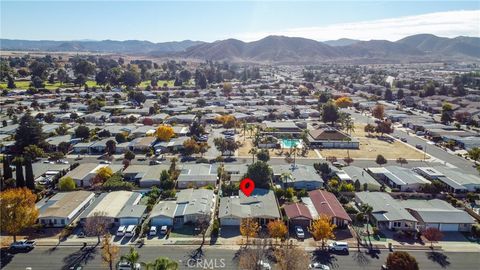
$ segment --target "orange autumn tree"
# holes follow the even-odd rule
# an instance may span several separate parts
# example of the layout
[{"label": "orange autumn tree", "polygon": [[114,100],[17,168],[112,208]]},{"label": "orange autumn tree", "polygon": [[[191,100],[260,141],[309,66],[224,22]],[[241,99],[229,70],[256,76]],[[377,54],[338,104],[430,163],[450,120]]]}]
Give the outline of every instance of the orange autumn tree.
[{"label": "orange autumn tree", "polygon": [[235,127],[236,123],[236,120],[234,116],[230,115],[222,115],[224,116],[219,116],[215,118],[216,121],[222,124],[224,128],[231,128]]},{"label": "orange autumn tree", "polygon": [[247,246],[249,237],[256,237],[260,227],[257,221],[251,218],[245,218],[241,220],[240,229],[240,231],[241,235],[247,238]]},{"label": "orange autumn tree", "polygon": [[340,108],[345,108],[350,107],[352,106],[352,102],[351,98],[347,97],[340,97],[335,100],[335,105]]},{"label": "orange autumn tree", "polygon": [[320,240],[322,244],[322,250],[325,246],[326,240],[335,238],[333,231],[336,227],[336,225],[331,223],[331,218],[325,215],[321,215],[321,216],[314,220],[311,224],[308,229],[316,241]]},{"label": "orange autumn tree", "polygon": [[167,125],[162,125],[157,128],[156,133],[157,138],[162,141],[169,141],[174,135],[175,134],[173,129],[171,126]]},{"label": "orange autumn tree", "polygon": [[25,188],[20,188],[8,189],[0,193],[0,231],[13,236],[15,242],[16,240],[16,236],[25,229],[31,227],[37,220],[39,212],[35,205],[37,196],[30,191],[29,189],[24,187]]},{"label": "orange autumn tree", "polygon": [[270,237],[272,237],[276,239],[276,240],[279,238],[283,238],[287,235],[288,231],[288,230],[285,224],[280,220],[273,220],[275,221],[270,221],[267,225],[268,230]]}]

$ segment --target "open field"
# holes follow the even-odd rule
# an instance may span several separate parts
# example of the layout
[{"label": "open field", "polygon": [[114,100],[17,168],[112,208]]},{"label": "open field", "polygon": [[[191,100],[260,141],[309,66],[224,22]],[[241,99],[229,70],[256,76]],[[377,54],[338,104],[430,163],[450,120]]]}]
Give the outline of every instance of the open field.
[{"label": "open field", "polygon": [[[405,158],[408,160],[420,160],[424,158],[424,153],[405,144],[396,140],[392,142],[389,142],[385,140],[381,140],[376,137],[374,133],[370,136],[364,132],[364,125],[355,125],[355,132],[352,133],[352,137],[357,138],[360,142],[360,149],[356,150],[350,150],[348,151],[351,158],[375,159],[379,154],[383,155],[387,159],[394,160],[400,157]],[[319,151],[323,157],[334,156],[340,159],[348,156],[347,150],[343,149],[323,149]]]}]

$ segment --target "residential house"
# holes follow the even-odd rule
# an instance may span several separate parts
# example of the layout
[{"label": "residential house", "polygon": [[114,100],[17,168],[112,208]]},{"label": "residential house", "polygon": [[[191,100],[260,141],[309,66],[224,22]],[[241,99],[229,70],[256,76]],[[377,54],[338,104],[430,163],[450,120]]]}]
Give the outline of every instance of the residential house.
[{"label": "residential house", "polygon": [[150,215],[151,219],[150,224],[154,226],[162,226],[164,225],[176,227],[180,227],[187,223],[194,223],[200,220],[210,221],[214,212],[215,206],[215,195],[213,190],[203,189],[185,189],[177,192],[175,200],[161,201],[153,207]]},{"label": "residential house", "polygon": [[160,186],[160,176],[163,169],[168,171],[169,167],[168,165],[129,165],[123,172],[125,181],[129,181],[134,182],[142,188],[149,188],[153,186]]},{"label": "residential house", "polygon": [[413,191],[418,191],[423,185],[431,183],[427,179],[410,169],[397,166],[389,166],[385,167],[381,167],[367,168],[366,170],[373,175],[378,179],[393,189],[397,189],[402,192],[404,191],[408,192]]},{"label": "residential house", "polygon": [[64,227],[71,224],[72,221],[84,210],[89,206],[96,196],[93,192],[85,191],[73,191],[71,192],[60,192],[51,197],[40,200],[36,205],[39,211],[38,223],[48,227]]},{"label": "residential house", "polygon": [[285,186],[292,186],[296,189],[301,189],[312,190],[317,189],[323,187],[324,183],[323,179],[316,171],[313,166],[307,165],[302,165],[297,164],[293,165],[272,165],[273,176],[275,181],[279,182]]},{"label": "residential house", "polygon": [[337,225],[337,227],[344,227],[351,223],[352,221],[348,214],[346,212],[342,205],[338,200],[334,194],[327,191],[318,189],[308,192],[308,197],[302,198],[302,202],[306,205],[310,212],[313,219],[315,219],[323,215],[327,216],[331,218],[333,224]]},{"label": "residential house", "polygon": [[458,193],[473,192],[480,190],[480,177],[476,175],[469,174],[457,169],[453,169],[445,166],[434,166],[432,167],[417,167],[413,169],[416,172],[421,175],[430,180],[437,180],[441,182],[447,189],[450,192]]},{"label": "residential house", "polygon": [[329,148],[352,149],[359,149],[359,141],[355,138],[350,137],[349,135],[336,129],[331,127],[326,128],[321,128],[314,130],[310,130],[307,138],[307,142],[311,148]]},{"label": "residential house", "polygon": [[273,191],[271,190],[256,188],[251,195],[248,197],[240,191],[239,196],[221,197],[218,216],[220,220],[220,224],[223,226],[238,226],[241,224],[241,220],[245,218],[252,218],[257,220],[262,225],[266,225],[269,221],[279,219],[281,217],[276,198]]},{"label": "residential house", "polygon": [[450,204],[442,200],[437,199],[427,200],[416,200],[410,199],[406,200],[400,201],[401,205],[415,217],[418,221],[417,228],[421,231],[428,228],[435,228],[445,232],[459,231],[466,232],[471,232],[471,226],[476,223],[474,218],[464,211],[454,207]]},{"label": "residential house", "polygon": [[362,168],[354,166],[347,166],[335,172],[336,175],[340,180],[349,182],[354,184],[358,180],[361,186],[361,190],[366,191],[364,190],[365,184],[368,191],[380,191],[381,184],[374,179],[371,175]]},{"label": "residential house", "polygon": [[138,192],[124,191],[114,191],[112,192],[100,194],[98,198],[80,215],[80,221],[83,225],[88,218],[96,215],[100,215],[107,219],[110,225],[139,225],[146,209],[146,205],[138,205],[141,199],[142,194]]},{"label": "residential house", "polygon": [[417,227],[417,219],[405,209],[401,203],[391,197],[388,193],[380,192],[355,192],[355,200],[359,207],[363,205],[369,205],[373,209],[369,219],[379,230],[385,229],[407,231],[416,231]]},{"label": "residential house", "polygon": [[71,177],[76,183],[77,187],[89,187],[91,184],[91,182],[96,175],[99,169],[107,166],[111,168],[114,173],[120,171],[123,167],[123,165],[112,165],[92,163],[81,163],[81,164],[66,174],[65,177]]},{"label": "residential house", "polygon": [[177,180],[177,185],[179,189],[188,188],[197,188],[201,187],[210,186],[215,187],[217,182],[218,177],[217,175],[217,171],[213,165],[209,164],[184,164]]}]

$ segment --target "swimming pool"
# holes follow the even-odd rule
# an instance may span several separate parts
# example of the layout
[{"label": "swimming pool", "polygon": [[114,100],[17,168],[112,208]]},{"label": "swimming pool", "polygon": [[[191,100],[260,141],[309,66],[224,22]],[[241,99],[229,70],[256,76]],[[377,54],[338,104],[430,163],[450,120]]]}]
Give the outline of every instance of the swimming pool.
[{"label": "swimming pool", "polygon": [[298,139],[282,139],[281,142],[281,148],[292,148],[296,147],[298,148],[302,148],[302,140]]}]

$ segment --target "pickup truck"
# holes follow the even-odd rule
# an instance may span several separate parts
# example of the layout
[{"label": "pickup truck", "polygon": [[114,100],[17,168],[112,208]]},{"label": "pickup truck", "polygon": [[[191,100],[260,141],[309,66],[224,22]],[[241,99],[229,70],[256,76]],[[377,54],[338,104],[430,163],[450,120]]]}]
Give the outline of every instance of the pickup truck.
[{"label": "pickup truck", "polygon": [[11,250],[12,249],[21,250],[26,250],[35,248],[36,242],[32,240],[21,240],[16,242],[15,242],[10,245]]}]

